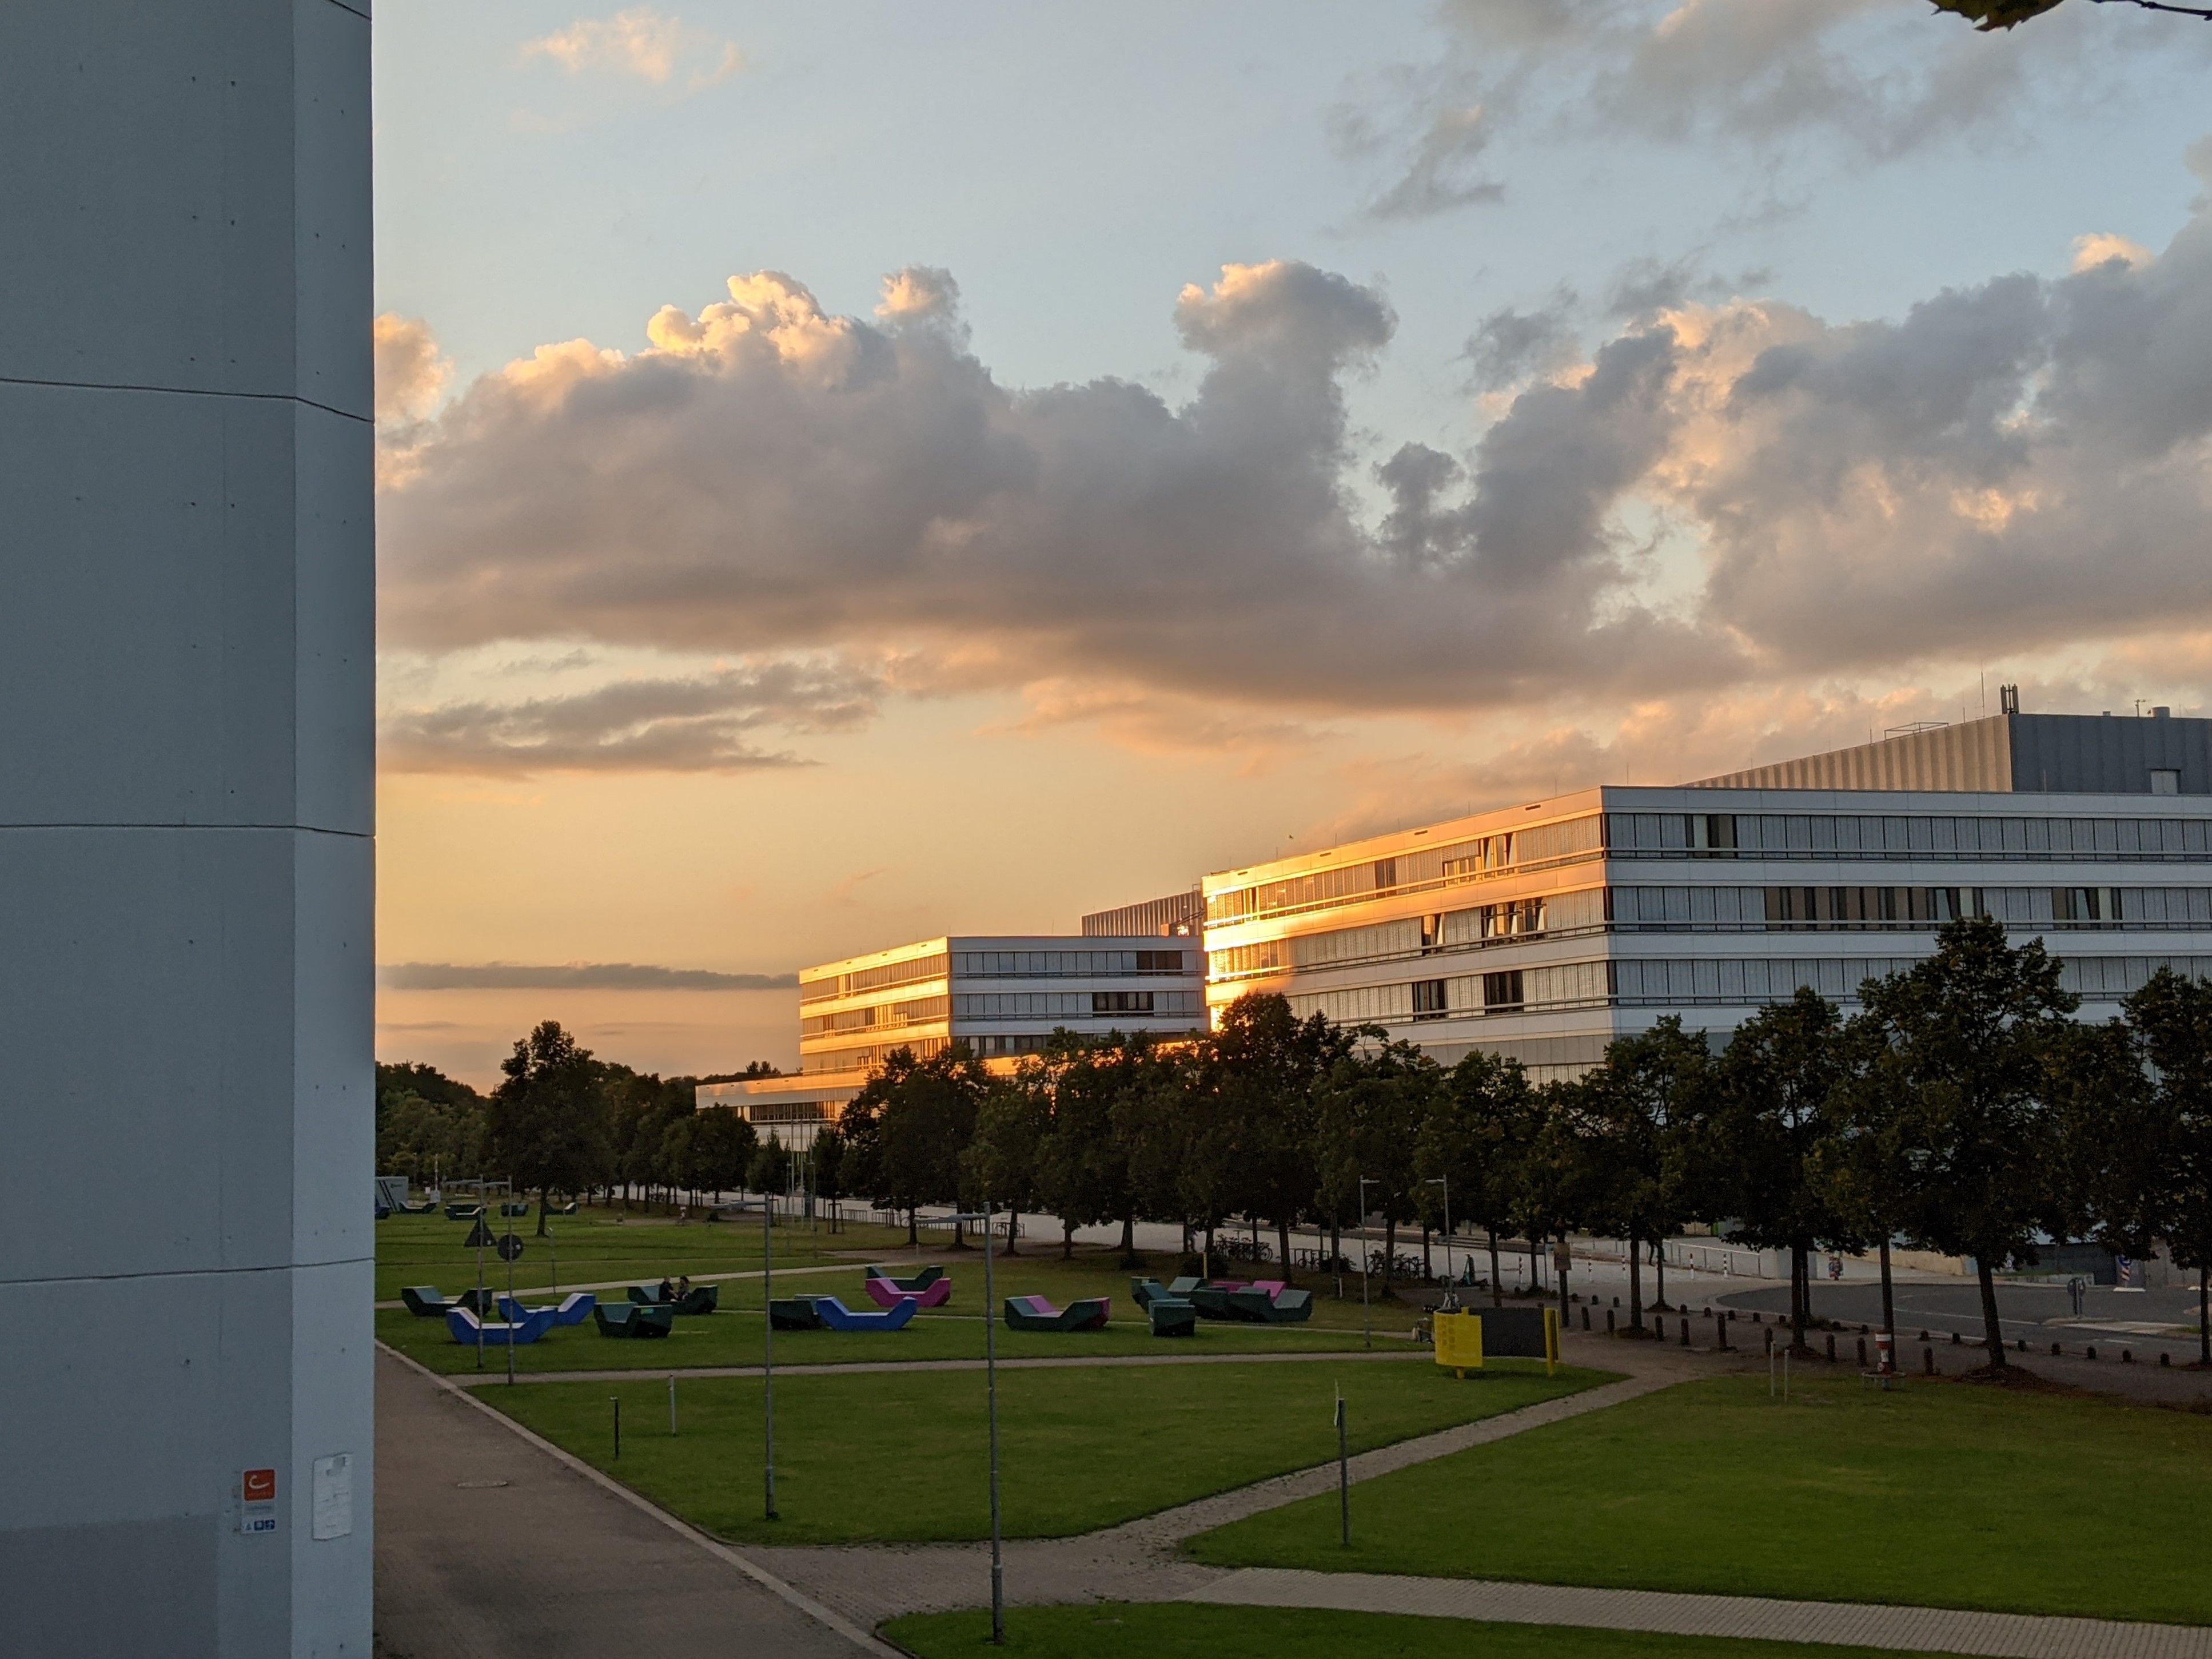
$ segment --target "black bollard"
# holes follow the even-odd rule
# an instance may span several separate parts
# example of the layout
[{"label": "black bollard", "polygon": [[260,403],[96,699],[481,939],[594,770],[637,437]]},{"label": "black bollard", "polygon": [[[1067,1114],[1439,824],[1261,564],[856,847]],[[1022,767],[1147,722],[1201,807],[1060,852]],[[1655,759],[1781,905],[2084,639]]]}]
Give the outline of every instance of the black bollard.
[{"label": "black bollard", "polygon": [[2159,1356],[2159,1364],[2162,1367],[2166,1367],[2170,1365],[2170,1354],[2165,1352],[2161,1352]]},{"label": "black bollard", "polygon": [[1961,1334],[1954,1330],[1950,1335],[1951,1346],[1961,1346]]},{"label": "black bollard", "polygon": [[1606,1313],[1606,1328],[1609,1336],[1615,1334],[1616,1323],[1615,1316],[1609,1308]]},{"label": "black bollard", "polygon": [[619,1461],[621,1444],[621,1424],[620,1401],[618,1396],[611,1396],[613,1410],[613,1456],[616,1461]]},{"label": "black bollard", "polygon": [[1867,1365],[1867,1346],[1865,1339],[1863,1335],[1856,1341],[1856,1363],[1863,1370]]},{"label": "black bollard", "polygon": [[1589,1307],[1586,1304],[1581,1308],[1581,1327],[1585,1332],[1591,1329],[1590,1311]]},{"label": "black bollard", "polygon": [[2062,1344],[2054,1341],[2051,1346],[2051,1353],[2054,1358],[2062,1355]]},{"label": "black bollard", "polygon": [[2094,1362],[2096,1358],[2096,1351],[2094,1346],[2085,1347],[2083,1358],[2087,1360]]},{"label": "black bollard", "polygon": [[[1689,1346],[1691,1342],[1689,1321],[1686,1318],[1680,1322],[1680,1346]],[[2165,1356],[2161,1355],[2161,1363],[2164,1363]]]},{"label": "black bollard", "polygon": [[1834,1334],[1831,1333],[1826,1336],[1826,1360],[1832,1364],[1836,1359],[1836,1345]]},{"label": "black bollard", "polygon": [[2132,1363],[2132,1357],[2131,1351],[2124,1347],[2121,1352],[2121,1362],[2124,1364]]},{"label": "black bollard", "polygon": [[1933,1346],[1923,1346],[1923,1360],[1925,1374],[1931,1376],[1936,1375],[1936,1369]]}]

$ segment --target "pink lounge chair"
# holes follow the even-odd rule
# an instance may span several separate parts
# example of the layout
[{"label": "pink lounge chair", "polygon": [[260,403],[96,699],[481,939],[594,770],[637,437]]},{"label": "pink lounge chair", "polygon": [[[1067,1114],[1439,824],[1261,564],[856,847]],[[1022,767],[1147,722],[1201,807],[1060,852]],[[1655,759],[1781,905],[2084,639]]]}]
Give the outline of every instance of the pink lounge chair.
[{"label": "pink lounge chair", "polygon": [[948,1277],[939,1279],[920,1292],[903,1291],[890,1279],[871,1276],[865,1280],[865,1290],[869,1297],[883,1308],[894,1308],[901,1299],[913,1300],[921,1308],[935,1307],[949,1303],[953,1281]]},{"label": "pink lounge chair", "polygon": [[1260,1280],[1252,1282],[1247,1288],[1264,1291],[1271,1299],[1279,1295],[1286,1286],[1286,1281]]}]

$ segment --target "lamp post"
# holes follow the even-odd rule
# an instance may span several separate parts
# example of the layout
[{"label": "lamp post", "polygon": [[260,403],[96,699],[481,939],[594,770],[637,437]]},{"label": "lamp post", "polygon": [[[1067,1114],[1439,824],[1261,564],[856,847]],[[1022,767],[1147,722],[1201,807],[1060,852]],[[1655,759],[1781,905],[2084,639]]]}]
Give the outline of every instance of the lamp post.
[{"label": "lamp post", "polygon": [[987,1408],[988,1443],[988,1488],[991,1529],[992,1644],[1005,1645],[1002,1536],[998,1425],[995,1384],[995,1325],[997,1322],[994,1270],[994,1206],[987,1194],[983,1212],[957,1212],[951,1218],[955,1225],[980,1220],[983,1225],[986,1273],[985,1309],[987,1359]]},{"label": "lamp post", "polygon": [[1361,1272],[1364,1339],[1365,1346],[1371,1349],[1371,1309],[1369,1289],[1369,1269],[1370,1254],[1364,1237],[1367,1211],[1364,1197],[1364,1189],[1368,1184],[1382,1184],[1379,1181],[1365,1177],[1358,1177],[1359,1205],[1358,1223],[1362,1235],[1361,1244],[1362,1252]]},{"label": "lamp post", "polygon": [[779,1519],[775,1499],[774,1460],[773,1364],[772,1198],[764,1191],[761,1200],[763,1219],[764,1405],[765,1459],[764,1465],[765,1518],[770,1522]]},{"label": "lamp post", "polygon": [[1428,1179],[1425,1184],[1439,1184],[1443,1189],[1444,1226],[1444,1241],[1447,1265],[1446,1283],[1452,1283],[1453,1276],[1451,1263],[1451,1227],[1449,1199],[1448,1175]]}]

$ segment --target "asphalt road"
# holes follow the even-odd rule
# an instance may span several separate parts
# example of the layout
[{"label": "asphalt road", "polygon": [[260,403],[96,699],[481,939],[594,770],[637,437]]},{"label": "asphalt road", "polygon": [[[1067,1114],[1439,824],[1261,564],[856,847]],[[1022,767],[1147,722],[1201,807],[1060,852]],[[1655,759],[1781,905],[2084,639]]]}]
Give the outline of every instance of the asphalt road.
[{"label": "asphalt road", "polygon": [[378,1659],[586,1659],[714,1654],[769,1659],[847,1659],[861,1650],[771,1595],[686,1538],[594,1485],[386,1353],[377,1356],[375,1620]]},{"label": "asphalt road", "polygon": [[[2177,1364],[2196,1358],[2198,1308],[2194,1287],[2129,1291],[2095,1286],[2087,1288],[2083,1312],[2075,1315],[2066,1285],[2000,1283],[1996,1288],[2000,1317],[2008,1340],[2026,1338],[2032,1347],[2124,1345],[2154,1361],[2159,1351],[2171,1352]],[[1909,1339],[1923,1328],[1942,1340],[1956,1330],[1972,1340],[1982,1337],[1983,1327],[1978,1288],[1971,1282],[1899,1281],[1894,1290],[1895,1320],[1901,1336]],[[1880,1328],[1881,1288],[1875,1282],[1816,1282],[1813,1288],[1813,1312],[1817,1317]],[[1786,1315],[1790,1299],[1787,1285],[1774,1285],[1712,1297],[1713,1304],[1770,1315]]]}]

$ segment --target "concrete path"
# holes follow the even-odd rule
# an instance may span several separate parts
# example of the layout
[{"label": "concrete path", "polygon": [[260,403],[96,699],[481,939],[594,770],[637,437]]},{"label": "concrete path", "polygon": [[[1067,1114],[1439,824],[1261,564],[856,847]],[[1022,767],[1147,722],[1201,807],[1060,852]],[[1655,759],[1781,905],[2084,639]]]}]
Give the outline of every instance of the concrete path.
[{"label": "concrete path", "polygon": [[[1431,1352],[1400,1342],[1395,1350],[1311,1349],[1285,1352],[1249,1352],[1209,1354],[1165,1353],[1091,1357],[1035,1357],[997,1360],[1000,1370],[1069,1369],[1092,1370],[1135,1367],[1255,1364],[1432,1361]],[[761,1376],[763,1367],[749,1365],[615,1368],[517,1374],[516,1382],[625,1382],[650,1379],[672,1370],[682,1379]],[[946,1358],[933,1360],[881,1361],[778,1364],[777,1376],[935,1371],[983,1371],[988,1362],[981,1358]],[[447,1378],[459,1387],[472,1389],[506,1385],[504,1372],[480,1374],[471,1371]]]},{"label": "concrete path", "polygon": [[726,1550],[565,1457],[387,1349],[378,1352],[376,1382],[375,1626],[378,1659],[601,1659],[611,1654],[732,1653],[823,1659],[893,1651],[858,1631],[840,1632],[797,1606]]},{"label": "concrete path", "polygon": [[1969,1611],[1265,1569],[1240,1570],[1181,1594],[1178,1600],[1232,1605],[1310,1607],[1485,1620],[1666,1632],[1693,1637],[1752,1638],[2027,1659],[2212,1659],[2212,1629],[2081,1619],[2038,1617]]}]

